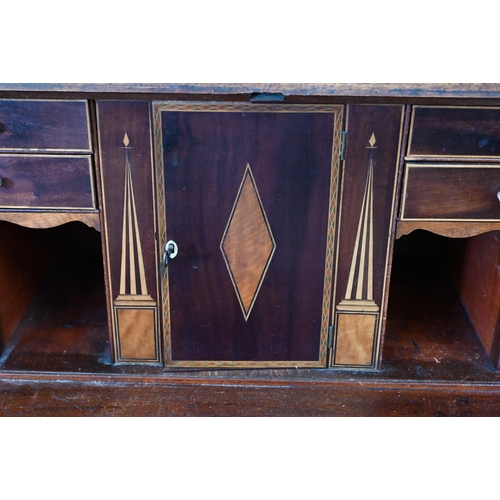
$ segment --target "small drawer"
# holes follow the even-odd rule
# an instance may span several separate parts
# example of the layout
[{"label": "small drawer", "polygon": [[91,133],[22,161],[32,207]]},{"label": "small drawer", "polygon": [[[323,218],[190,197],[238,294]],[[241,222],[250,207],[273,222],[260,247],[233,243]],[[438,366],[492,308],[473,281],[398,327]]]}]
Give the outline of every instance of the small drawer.
[{"label": "small drawer", "polygon": [[403,191],[401,214],[401,220],[488,221],[500,220],[500,166],[469,164],[460,165],[456,164],[417,164],[407,163]]},{"label": "small drawer", "polygon": [[25,208],[54,209],[65,211],[95,209],[96,205],[91,160],[91,156],[43,155],[0,155],[0,209],[21,209]]},{"label": "small drawer", "polygon": [[19,100],[0,100],[0,152],[22,152],[26,151],[45,152],[59,151],[70,152],[91,152],[88,109],[86,101]]},{"label": "small drawer", "polygon": [[491,158],[500,158],[500,108],[442,107],[414,106],[413,110],[408,150],[408,160],[413,157],[434,158],[478,158],[482,159]]}]

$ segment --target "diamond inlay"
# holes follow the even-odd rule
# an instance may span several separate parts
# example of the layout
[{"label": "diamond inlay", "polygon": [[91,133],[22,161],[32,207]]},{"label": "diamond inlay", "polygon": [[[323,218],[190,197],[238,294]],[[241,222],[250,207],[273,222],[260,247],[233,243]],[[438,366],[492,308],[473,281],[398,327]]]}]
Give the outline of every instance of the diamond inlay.
[{"label": "diamond inlay", "polygon": [[220,246],[240,304],[246,321],[250,314],[276,247],[275,241],[268,223],[251,169],[248,163],[230,216]]}]

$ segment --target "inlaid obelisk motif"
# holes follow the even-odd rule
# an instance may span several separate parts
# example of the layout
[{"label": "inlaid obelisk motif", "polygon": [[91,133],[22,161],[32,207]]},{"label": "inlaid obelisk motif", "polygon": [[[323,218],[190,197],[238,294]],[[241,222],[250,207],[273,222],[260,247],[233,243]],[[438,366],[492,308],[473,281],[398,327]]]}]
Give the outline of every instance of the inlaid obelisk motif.
[{"label": "inlaid obelisk motif", "polygon": [[220,247],[245,319],[247,322],[255,302],[262,283],[276,247],[275,241],[264,210],[250,165],[247,164],[241,184],[221,242]]},{"label": "inlaid obelisk motif", "polygon": [[120,282],[119,295],[114,302],[115,327],[119,338],[119,357],[121,361],[134,360],[153,360],[157,359],[156,332],[156,302],[148,293],[135,199],[131,168],[129,157],[130,140],[126,131],[123,140],[125,155],[125,174],[124,191]]},{"label": "inlaid obelisk motif", "polygon": [[373,199],[374,153],[376,149],[376,138],[373,132],[367,148],[370,152],[364,195],[357,230],[355,243],[345,297],[337,306],[337,339],[335,360],[337,364],[354,365],[371,365],[372,361],[373,342],[379,314],[379,306],[373,301],[373,217]]}]

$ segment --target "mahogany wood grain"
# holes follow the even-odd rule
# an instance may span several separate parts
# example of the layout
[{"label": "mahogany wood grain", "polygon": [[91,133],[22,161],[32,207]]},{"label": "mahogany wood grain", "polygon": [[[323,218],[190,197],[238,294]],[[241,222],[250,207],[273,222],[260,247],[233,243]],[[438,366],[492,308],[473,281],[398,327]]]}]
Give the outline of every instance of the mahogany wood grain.
[{"label": "mahogany wood grain", "polygon": [[5,347],[29,305],[40,284],[46,275],[54,260],[55,240],[51,239],[49,234],[27,229],[5,222],[0,222],[0,352]]},{"label": "mahogany wood grain", "polygon": [[425,107],[415,106],[408,155],[428,155],[494,157],[500,155],[500,109],[488,108],[448,107]]},{"label": "mahogany wood grain", "polygon": [[113,300],[118,296],[120,285],[122,241],[122,228],[124,199],[125,169],[124,132],[128,134],[131,149],[129,151],[134,190],[138,194],[135,199],[140,226],[140,236],[146,268],[146,278],[150,295],[157,300],[156,276],[158,264],[155,257],[155,220],[153,199],[152,160],[150,129],[150,104],[146,102],[99,101],[98,106],[99,132],[103,189],[104,214],[108,246]]},{"label": "mahogany wood grain", "polygon": [[[108,297],[111,308],[121,293],[123,274],[127,280],[134,274],[138,277],[142,272],[134,266],[123,267],[123,222],[125,217],[124,202],[124,193],[126,166],[126,152],[129,160],[132,183],[135,196],[133,207],[137,215],[137,234],[140,241],[140,252],[134,253],[137,262],[143,263],[145,285],[148,296],[158,305],[158,284],[159,260],[156,251],[156,237],[151,136],[150,102],[145,101],[98,101],[97,106],[98,132],[100,151],[99,155],[102,186],[103,229],[108,286]],[[117,360],[124,361],[120,358],[118,325],[113,323],[115,315],[111,314],[110,320],[114,334],[114,354]],[[158,344],[156,324],[155,329],[148,332],[154,343]],[[124,142],[125,132],[129,141],[126,151]],[[143,337],[144,331],[137,331],[138,338]],[[137,358],[142,358],[142,353],[137,353]],[[156,351],[160,351],[160,346],[156,344]],[[132,352],[129,348],[128,355]]]},{"label": "mahogany wood grain", "polygon": [[[171,321],[172,357],[174,361],[310,362],[318,364],[322,316],[332,147],[335,118],[335,112],[300,112],[300,108],[293,112],[252,112],[252,110],[203,112],[162,111],[162,130],[167,224],[167,239],[174,239],[179,246],[179,254],[168,266]],[[243,314],[220,248],[221,243],[248,164],[251,168],[263,207],[276,243],[276,249],[248,320]],[[248,245],[239,251],[251,250],[253,245]]]},{"label": "mahogany wood grain", "polygon": [[157,417],[178,416],[204,417],[213,416],[255,417],[270,416],[293,417],[328,416],[399,416],[403,417],[442,416],[500,416],[498,402],[500,391],[498,385],[464,382],[423,382],[360,379],[315,381],[305,378],[297,380],[281,377],[250,381],[238,376],[215,379],[209,375],[191,379],[183,377],[125,377],[95,376],[91,379],[77,375],[70,377],[21,374],[0,378],[0,416],[113,416],[117,417],[132,416]]},{"label": "mahogany wood grain", "polygon": [[106,296],[106,302],[108,322],[108,329],[110,352],[110,359],[116,359],[115,348],[113,337],[113,314],[111,300],[109,280],[110,273],[107,257],[107,240],[102,229],[105,224],[103,205],[103,194],[102,177],[98,125],[97,104],[95,100],[89,100],[88,104],[90,124],[90,133],[92,149],[93,150],[94,178],[96,189],[98,215],[99,219],[98,224],[94,228],[101,232],[101,244],[102,258],[104,270],[104,284]]},{"label": "mahogany wood grain", "polygon": [[377,363],[379,367],[382,365],[385,337],[386,326],[388,305],[389,301],[390,289],[394,251],[397,235],[397,231],[401,199],[402,183],[405,162],[404,155],[408,145],[409,127],[410,127],[412,107],[406,104],[404,112],[404,118],[401,145],[397,177],[395,195],[394,214],[392,218],[392,222],[390,232],[391,236],[389,240],[387,267],[385,278],[385,293],[383,297],[383,303],[380,316],[380,329],[384,334],[381,339]]},{"label": "mahogany wood grain", "polygon": [[62,151],[91,152],[89,132],[89,123],[87,105],[85,101],[18,100],[0,100],[0,151],[45,151]]},{"label": "mahogany wood grain", "polygon": [[0,220],[14,223],[21,226],[29,228],[44,229],[50,228],[65,224],[74,221],[80,221],[88,226],[100,231],[100,220],[99,213],[73,212],[6,212],[0,211]]},{"label": "mahogany wood grain", "polygon": [[[500,231],[477,236],[468,240],[461,265],[461,272],[458,277],[457,284],[464,305],[479,337],[488,354],[491,354],[500,312]],[[497,360],[492,358],[492,363],[496,364]]]},{"label": "mahogany wood grain", "polygon": [[[84,369],[90,364],[98,367],[100,357],[109,362],[109,343],[107,327],[106,304],[99,233],[80,224],[73,224],[43,231],[31,230],[44,237],[48,243],[54,243],[52,250],[53,255],[52,266],[47,262],[37,262],[46,274],[43,284],[38,281],[39,286],[34,297],[22,318],[3,355],[2,370],[18,370],[78,371]],[[10,293],[15,293],[13,286]]]},{"label": "mahogany wood grain", "polygon": [[56,156],[24,155],[0,155],[0,178],[2,182],[0,189],[0,208],[52,208],[62,210],[88,209],[95,210],[95,201],[91,156]]},{"label": "mahogany wood grain", "polygon": [[440,99],[460,98],[461,100],[479,98],[492,100],[500,98],[500,85],[495,83],[328,83],[176,83],[52,83],[48,84],[36,83],[0,83],[0,93],[20,93],[24,96],[28,93],[36,92],[45,95],[86,94],[91,96],[97,94],[113,94],[116,98],[132,94],[136,99],[138,95],[184,94],[189,95],[207,94],[211,96],[215,94],[223,94],[227,96],[267,92],[274,93],[282,93],[286,96],[291,95],[301,95],[313,100],[315,96],[338,96],[344,99],[361,96],[376,99],[382,99],[388,97],[410,98],[417,99],[422,97]]},{"label": "mahogany wood grain", "polygon": [[397,240],[401,237],[409,234],[416,230],[421,229],[431,232],[435,234],[451,238],[465,238],[492,231],[496,231],[500,230],[500,222],[486,222],[462,221],[458,222],[448,221],[427,221],[423,220],[415,221],[409,221],[403,220],[397,222],[396,235]]},{"label": "mahogany wood grain", "polygon": [[[430,263],[402,264],[402,274],[395,268],[383,364],[378,371],[340,373],[334,370],[263,370],[162,372],[158,367],[117,366],[110,363],[106,342],[102,279],[97,287],[82,285],[72,272],[65,273],[75,289],[67,293],[75,307],[75,317],[86,318],[63,334],[56,328],[42,328],[41,308],[34,308],[35,322],[25,335],[17,335],[8,359],[14,371],[0,367],[0,414],[5,415],[261,415],[299,416],[320,415],[436,415],[458,416],[483,415],[500,416],[500,374],[493,369],[452,286],[444,280],[433,281],[446,267],[446,250],[436,252],[433,241],[425,241],[420,248],[429,251]],[[64,99],[103,97],[128,100],[131,106],[109,104],[103,137],[130,117],[141,129],[150,131],[148,99],[215,100],[249,101],[257,92],[283,93],[285,102],[324,103],[369,102],[372,106],[386,102],[401,103],[500,105],[500,86],[496,84],[208,84],[0,84],[0,96],[45,97]],[[479,135],[464,127],[468,119],[452,127],[446,119],[442,129],[437,120],[422,132],[443,131],[428,141],[433,157],[425,147],[419,155],[412,149],[412,159],[438,158],[451,163],[455,152],[479,154],[493,163],[498,161],[490,147],[496,143],[494,124],[482,126],[489,121],[478,116]],[[0,222],[0,273],[6,276],[13,271],[5,290],[0,287],[0,301],[11,307],[10,292],[19,298],[17,272],[26,256],[5,239],[7,223]],[[122,196],[119,154],[111,153],[104,168],[110,190],[107,223],[111,239],[118,231]],[[151,150],[149,137],[143,141],[148,144],[132,162],[137,165],[143,159],[141,172],[146,178],[141,186],[142,213],[153,212],[149,198],[152,184],[149,175]],[[494,269],[488,243],[472,254],[481,257],[483,250],[488,261],[484,267],[478,257],[476,279],[488,289],[494,273],[480,273],[481,269]],[[49,299],[51,286],[36,298],[40,305],[47,299],[47,313],[56,320],[71,310],[63,306],[58,314],[56,304],[64,301],[60,294]],[[467,223],[447,228],[451,236],[468,235],[489,223]],[[97,270],[97,264],[88,263],[82,271],[82,283],[98,278],[89,269]],[[494,359],[498,359],[498,323],[493,337],[487,339]],[[119,138],[103,145],[104,156],[121,147]],[[115,280],[119,250],[110,250],[116,254],[107,263]],[[146,253],[147,269],[156,276],[157,259]],[[154,216],[141,216],[141,231],[155,233],[147,225]],[[463,132],[467,137],[465,151],[456,136]],[[96,330],[84,328],[98,317],[100,325]],[[413,271],[417,281],[406,280],[404,273]],[[443,138],[451,143],[451,150],[443,152]],[[143,99],[136,109],[129,100]],[[60,283],[65,279],[56,272],[53,277]],[[14,252],[21,264],[7,269],[15,261]],[[14,233],[15,240],[23,243],[23,238]],[[384,198],[376,196],[380,208]],[[62,241],[72,240],[67,232]],[[28,238],[28,250],[35,240]],[[431,279],[424,272],[431,270]]]},{"label": "mahogany wood grain", "polygon": [[[348,132],[346,158],[343,170],[341,209],[339,223],[337,276],[335,308],[344,300],[351,281],[354,290],[361,276],[369,275],[372,299],[379,308],[384,309],[384,290],[392,225],[396,201],[395,197],[402,133],[404,110],[403,106],[379,106],[349,105],[347,128]],[[367,176],[371,154],[373,157],[373,249],[366,245],[367,257],[364,261],[364,266],[353,267],[353,257],[362,245],[356,245],[360,218],[362,211]],[[382,332],[379,327],[373,334],[373,348],[370,365],[377,365]],[[372,150],[370,140],[373,134],[376,141]],[[363,285],[363,294],[369,285]],[[332,365],[338,361],[333,356]],[[344,334],[349,335],[348,328]],[[369,265],[370,259],[373,267]],[[343,335],[341,331],[337,336]]]},{"label": "mahogany wood grain", "polygon": [[383,357],[383,366],[395,366],[425,378],[436,372],[443,378],[446,372],[453,373],[459,365],[465,379],[472,379],[482,372],[494,372],[492,365],[461,302],[447,269],[448,258],[445,253],[425,256],[396,256],[394,260],[388,311],[386,334]]},{"label": "mahogany wood grain", "polygon": [[[179,371],[160,373],[158,369],[128,366],[114,366],[90,349],[88,337],[84,336],[76,350],[85,355],[60,354],[73,343],[54,345],[42,356],[19,357],[18,374],[0,367],[0,415],[25,416],[329,416],[500,416],[500,374],[493,370],[450,283],[433,279],[444,271],[445,265],[430,266],[424,261],[417,267],[412,260],[411,266],[395,264],[389,313],[385,358],[380,370],[369,373],[361,371],[343,373],[326,369]],[[446,255],[446,242],[431,238],[422,240],[419,248],[411,240],[408,245],[409,252],[426,251],[431,262]],[[79,293],[89,303],[88,295]],[[449,325],[443,332],[440,324]],[[401,253],[396,248],[397,261]],[[424,273],[430,269],[437,272]]]},{"label": "mahogany wood grain", "polygon": [[407,175],[403,195],[402,219],[420,219],[480,220],[493,222],[500,217],[500,168],[493,166],[481,165],[467,166],[461,165],[451,166],[431,164],[418,165],[413,163],[406,163]]}]

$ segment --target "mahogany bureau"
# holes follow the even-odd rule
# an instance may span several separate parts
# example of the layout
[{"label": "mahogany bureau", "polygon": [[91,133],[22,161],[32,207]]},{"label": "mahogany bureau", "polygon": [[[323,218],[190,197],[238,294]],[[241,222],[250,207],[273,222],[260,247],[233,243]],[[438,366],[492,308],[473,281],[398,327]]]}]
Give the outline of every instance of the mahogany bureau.
[{"label": "mahogany bureau", "polygon": [[500,85],[482,84],[0,84],[0,415],[326,415],[500,415]]}]

